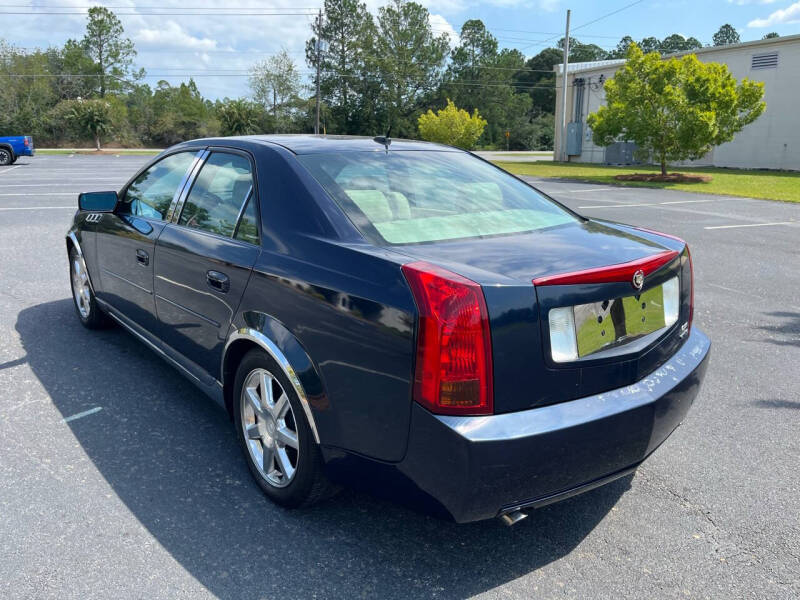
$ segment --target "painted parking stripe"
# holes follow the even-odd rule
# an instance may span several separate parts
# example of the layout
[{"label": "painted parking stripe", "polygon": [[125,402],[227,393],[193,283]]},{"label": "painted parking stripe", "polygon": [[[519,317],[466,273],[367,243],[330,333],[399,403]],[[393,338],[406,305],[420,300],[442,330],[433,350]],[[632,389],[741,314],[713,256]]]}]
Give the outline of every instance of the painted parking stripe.
[{"label": "painted parking stripe", "polygon": [[5,211],[28,210],[44,210],[61,209],[65,209],[76,210],[76,206],[35,206],[31,207],[0,207],[0,211]]},{"label": "painted parking stripe", "polygon": [[[29,196],[33,196],[37,197],[42,196],[74,196],[76,192],[49,192],[47,193],[35,193],[27,194]],[[15,197],[20,197],[26,195],[22,193],[18,192],[19,193],[0,194],[0,196]]]},{"label": "painted parking stripe", "polygon": [[5,169],[1,172],[0,171],[0,175],[5,174],[15,169],[19,168],[24,165],[18,165]]},{"label": "painted parking stripe", "polygon": [[[55,185],[59,187],[77,187],[84,184],[82,182],[74,183],[71,181],[66,181],[58,180],[51,183],[3,183],[3,189],[10,187],[51,187]],[[85,183],[94,183],[98,181],[120,181],[119,176],[112,179],[109,178],[105,179],[87,179]]]},{"label": "painted parking stripe", "polygon": [[738,228],[770,226],[791,225],[795,222],[791,221],[789,222],[781,222],[763,223],[745,224],[731,225],[709,226],[703,228],[707,230],[726,229]]},{"label": "painted parking stripe", "polygon": [[702,203],[719,201],[715,199],[704,199],[702,200],[672,201],[668,202],[648,203],[636,203],[620,204],[597,206],[579,206],[580,209],[595,208],[614,208],[637,207],[657,206],[664,205],[679,204]]},{"label": "painted parking stripe", "polygon": [[62,421],[63,423],[67,423],[96,413],[102,410],[102,407],[99,406],[85,411],[80,412],[69,417],[63,418]]}]

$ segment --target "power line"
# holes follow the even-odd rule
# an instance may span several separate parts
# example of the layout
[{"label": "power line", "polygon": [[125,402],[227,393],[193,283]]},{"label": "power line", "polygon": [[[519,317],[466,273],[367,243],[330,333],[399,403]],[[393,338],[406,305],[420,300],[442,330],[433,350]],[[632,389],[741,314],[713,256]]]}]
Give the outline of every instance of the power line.
[{"label": "power line", "polygon": [[593,20],[583,24],[574,28],[573,27],[573,31],[586,27],[606,18],[612,16],[630,8],[636,5],[640,4],[647,0],[637,0],[633,2],[613,11],[603,15]]},{"label": "power line", "polygon": [[[198,12],[116,12],[115,15],[120,16],[167,16],[171,15],[178,16],[212,16],[216,17],[227,16],[313,16],[314,12],[228,12],[220,13]],[[86,15],[86,11],[63,11],[59,12],[47,11],[24,12],[20,11],[4,11],[0,10],[0,15],[18,15],[39,16],[62,15]],[[163,9],[173,11],[176,9]],[[297,10],[295,9],[286,9],[289,10]]]}]

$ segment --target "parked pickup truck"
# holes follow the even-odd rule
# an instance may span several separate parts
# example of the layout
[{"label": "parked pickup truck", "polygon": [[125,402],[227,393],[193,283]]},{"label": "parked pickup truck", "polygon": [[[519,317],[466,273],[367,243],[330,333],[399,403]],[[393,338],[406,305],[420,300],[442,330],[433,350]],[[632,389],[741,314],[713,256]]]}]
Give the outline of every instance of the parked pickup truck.
[{"label": "parked pickup truck", "polygon": [[0,166],[5,166],[13,164],[19,156],[33,156],[35,152],[34,149],[33,138],[30,136],[8,136],[6,137],[0,137]]}]

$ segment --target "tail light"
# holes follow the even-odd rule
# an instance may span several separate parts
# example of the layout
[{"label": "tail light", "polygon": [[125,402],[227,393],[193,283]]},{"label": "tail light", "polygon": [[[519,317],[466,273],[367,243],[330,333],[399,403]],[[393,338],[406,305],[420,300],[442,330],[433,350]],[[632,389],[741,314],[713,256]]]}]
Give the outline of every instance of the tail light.
[{"label": "tail light", "polygon": [[416,262],[403,265],[402,270],[409,284],[419,312],[414,390],[414,399],[435,414],[484,415],[493,413],[492,354],[487,307],[480,285],[466,278],[426,262]]},{"label": "tail light", "polygon": [[24,137],[24,146],[26,146],[26,147],[30,145],[30,140],[28,136]]}]

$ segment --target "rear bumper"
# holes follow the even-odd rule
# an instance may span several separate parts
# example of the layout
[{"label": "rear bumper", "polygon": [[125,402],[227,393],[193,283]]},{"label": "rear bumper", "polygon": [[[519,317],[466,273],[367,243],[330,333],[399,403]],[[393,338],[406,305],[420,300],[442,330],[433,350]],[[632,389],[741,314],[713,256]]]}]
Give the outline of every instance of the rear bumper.
[{"label": "rear bumper", "polygon": [[635,384],[600,394],[526,411],[481,417],[436,416],[414,403],[407,456],[397,467],[420,492],[456,521],[465,522],[489,518],[520,508],[540,506],[591,489],[628,473],[660,445],[682,421],[698,392],[706,370],[710,347],[709,339],[695,328],[686,342],[677,353],[657,370]]}]

